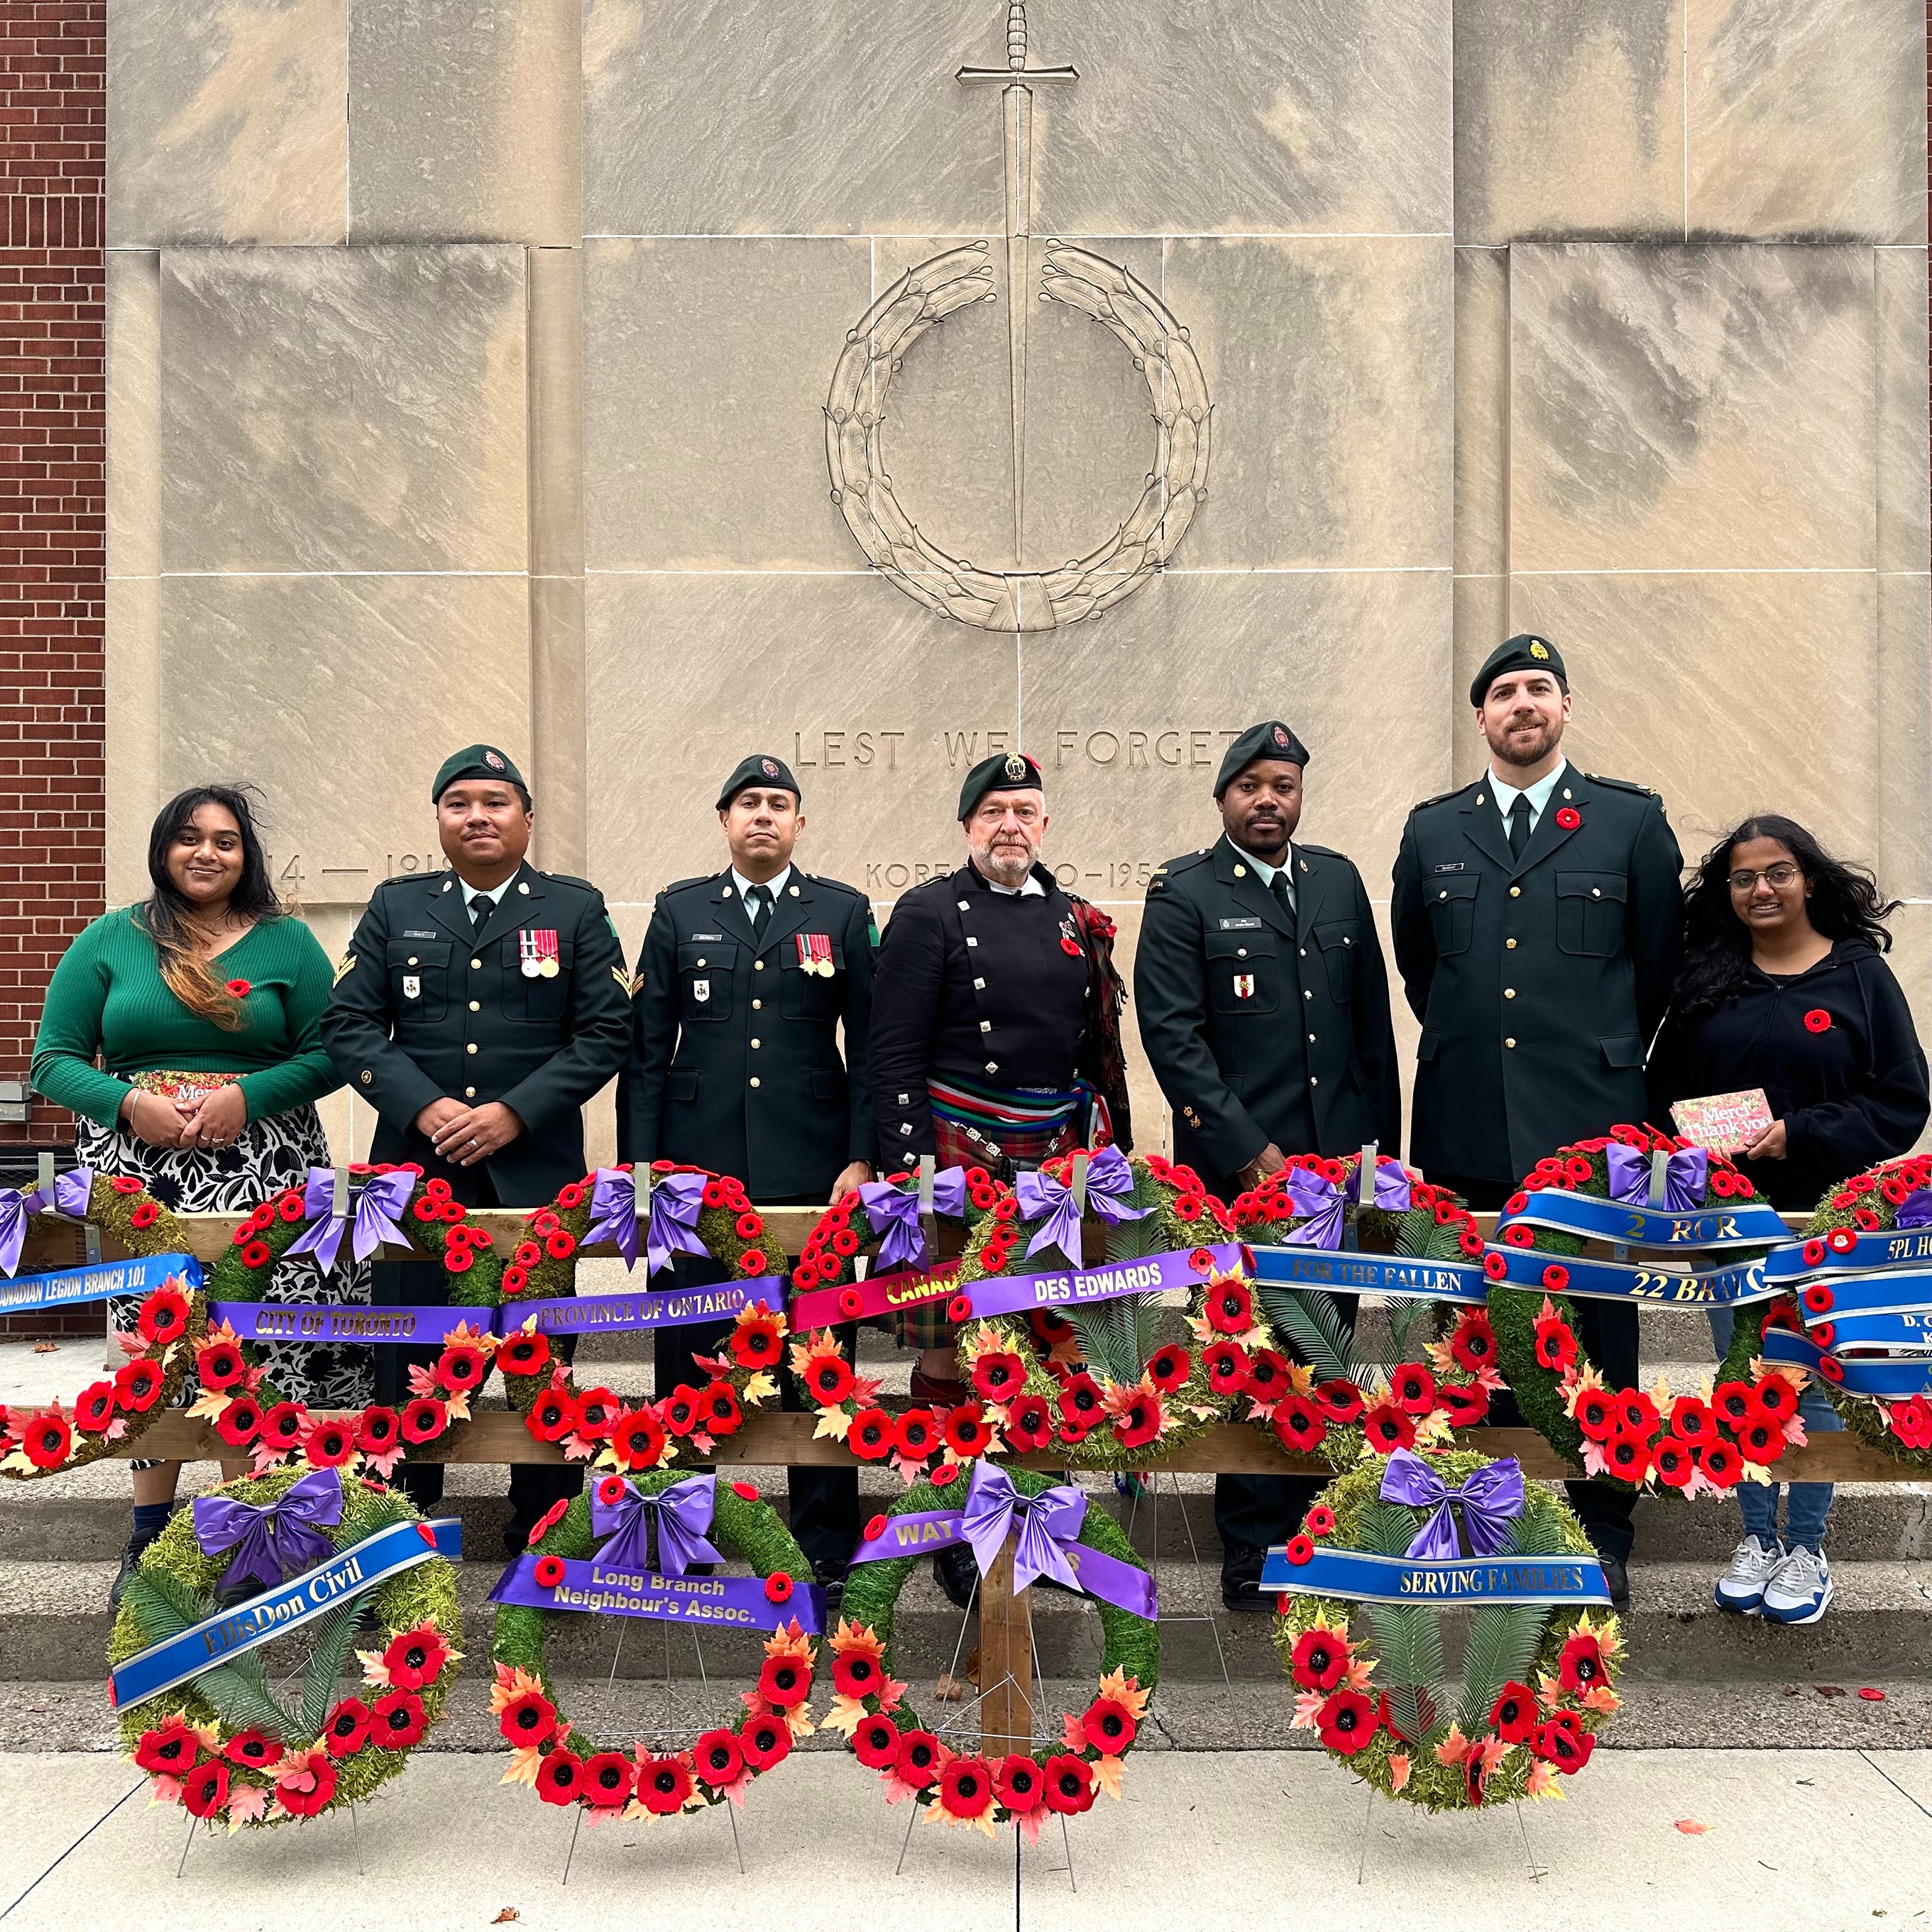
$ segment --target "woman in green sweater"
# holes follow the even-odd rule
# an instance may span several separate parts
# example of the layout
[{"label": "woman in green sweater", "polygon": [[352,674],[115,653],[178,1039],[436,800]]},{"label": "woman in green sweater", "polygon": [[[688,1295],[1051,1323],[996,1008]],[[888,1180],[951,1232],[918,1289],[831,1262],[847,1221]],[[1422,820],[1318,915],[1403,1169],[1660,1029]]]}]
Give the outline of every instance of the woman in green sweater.
[{"label": "woman in green sweater", "polygon": [[[272,1192],[305,1184],[310,1168],[329,1166],[329,1150],[313,1102],[342,1084],[320,1042],[318,1022],[332,986],[328,958],[313,934],[278,902],[247,800],[238,790],[215,785],[184,791],[164,808],[150,832],[150,898],[104,915],[79,934],[52,976],[32,1067],[37,1090],[80,1117],[75,1156],[82,1167],[139,1178],[156,1199],[181,1212],[249,1212]],[[358,1407],[370,1399],[368,1351],[263,1344],[270,1378],[284,1394],[314,1406]],[[180,1464],[134,1461],[134,1525],[114,1594],[171,1513]],[[284,1302],[368,1299],[367,1267],[323,1277],[307,1256],[280,1262],[263,1298]],[[130,1297],[110,1304],[115,1326],[132,1326],[139,1304]]]}]

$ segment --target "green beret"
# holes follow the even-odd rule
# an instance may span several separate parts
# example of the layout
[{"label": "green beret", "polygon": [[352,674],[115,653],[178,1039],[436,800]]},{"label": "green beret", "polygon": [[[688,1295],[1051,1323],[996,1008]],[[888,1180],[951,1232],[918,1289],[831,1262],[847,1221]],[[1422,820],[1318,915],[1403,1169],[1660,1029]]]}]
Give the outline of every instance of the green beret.
[{"label": "green beret", "polygon": [[1532,669],[1550,671],[1566,694],[1569,688],[1562,655],[1548,640],[1532,634],[1521,634],[1507,640],[1492,652],[1477,674],[1470,690],[1471,704],[1480,708],[1484,702],[1488,688],[1496,678],[1508,672]]},{"label": "green beret", "polygon": [[739,791],[750,788],[784,789],[802,801],[801,790],[790,769],[780,760],[766,754],[751,754],[742,760],[726,781],[716,802],[718,810],[725,808]]},{"label": "green beret", "polygon": [[1030,756],[1016,752],[993,755],[974,765],[966,776],[960,795],[958,815],[962,823],[969,818],[988,794],[995,790],[1027,789],[1044,790],[1040,767]]},{"label": "green beret", "polygon": [[496,780],[515,786],[528,796],[528,788],[514,761],[497,748],[478,742],[453,754],[440,766],[432,784],[432,802],[438,802],[446,789],[459,780],[471,778]]},{"label": "green beret", "polygon": [[1269,721],[1250,726],[1230,744],[1217,773],[1214,795],[1218,801],[1230,783],[1248,765],[1264,759],[1276,760],[1306,767],[1310,755],[1290,728],[1279,721]]}]

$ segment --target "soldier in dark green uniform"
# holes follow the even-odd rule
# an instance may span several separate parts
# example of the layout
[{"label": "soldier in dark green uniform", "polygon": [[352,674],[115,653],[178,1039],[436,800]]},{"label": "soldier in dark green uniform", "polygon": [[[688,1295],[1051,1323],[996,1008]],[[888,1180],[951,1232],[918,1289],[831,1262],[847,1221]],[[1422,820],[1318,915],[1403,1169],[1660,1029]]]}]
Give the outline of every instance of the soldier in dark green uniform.
[{"label": "soldier in dark green uniform", "polygon": [[[1174,1114],[1175,1153],[1216,1190],[1232,1196],[1282,1167],[1288,1153],[1347,1155],[1370,1143],[1400,1154],[1401,1100],[1386,971],[1366,888],[1354,866],[1340,853],[1295,841],[1308,752],[1283,722],[1254,724],[1228,748],[1214,790],[1224,827],[1218,842],[1158,867],[1150,885],[1135,968],[1134,992],[1143,1045]],[[1222,1546],[1222,1600],[1232,1610],[1267,1610],[1258,1585],[1268,1546],[1287,1540],[1322,1485],[1318,1478],[1222,1474],[1215,1481],[1215,1517]]]},{"label": "soldier in dark green uniform", "polygon": [[[716,804],[731,863],[720,874],[677,881],[658,893],[638,964],[634,1042],[618,1096],[620,1159],[674,1160],[736,1176],[760,1205],[824,1204],[871,1178],[874,1130],[866,1075],[874,944],[869,902],[853,886],[806,874],[791,862],[794,845],[806,824],[797,781],[782,760],[756,754],[743,760],[726,781]],[[791,1528],[821,1584],[838,1588],[859,1537],[856,1469],[800,1468],[789,1472]],[[715,1352],[730,1324],[657,1330],[655,1384],[660,1400],[681,1382],[703,1386],[693,1352]],[[717,1275],[697,1260],[680,1261],[680,1279],[694,1285]],[[799,1402],[789,1375],[781,1376],[785,1406]],[[842,1330],[856,1354],[856,1329]]]},{"label": "soldier in dark green uniform", "polygon": [[[320,1028],[326,1046],[351,1090],[377,1112],[370,1160],[416,1162],[470,1207],[542,1205],[586,1172],[580,1108],[620,1070],[630,1034],[630,982],[617,935],[598,890],[582,880],[538,872],[524,862],[533,823],[530,796],[514,763],[497,748],[478,743],[445,760],[431,788],[448,872],[394,878],[378,886],[350,943]],[[516,1464],[509,1480],[512,1515],[505,1540],[514,1554],[550,1503],[581,1486],[581,1468]],[[379,1263],[373,1293],[376,1303],[434,1304],[445,1298],[441,1270],[432,1263]],[[406,1396],[407,1363],[420,1351],[377,1350],[378,1400]],[[398,1482],[425,1508],[441,1498],[442,1466],[424,1463],[399,1469]]]},{"label": "soldier in dark green uniform", "polygon": [[[1667,1006],[1682,946],[1681,854],[1659,799],[1646,787],[1579,772],[1559,748],[1572,705],[1563,661],[1548,639],[1524,634],[1497,647],[1478,674],[1470,693],[1490,769],[1472,784],[1415,807],[1406,823],[1394,872],[1392,919],[1397,965],[1420,1027],[1410,1156],[1433,1182],[1457,1189],[1478,1208],[1498,1208],[1538,1160],[1564,1144],[1645,1118],[1645,1053]],[[1587,1300],[1579,1304],[1580,1339],[1612,1387],[1634,1384],[1639,1375],[1636,1309]],[[1570,1492],[1621,1600],[1630,1540],[1630,1498],[1595,1484],[1571,1484]]]}]

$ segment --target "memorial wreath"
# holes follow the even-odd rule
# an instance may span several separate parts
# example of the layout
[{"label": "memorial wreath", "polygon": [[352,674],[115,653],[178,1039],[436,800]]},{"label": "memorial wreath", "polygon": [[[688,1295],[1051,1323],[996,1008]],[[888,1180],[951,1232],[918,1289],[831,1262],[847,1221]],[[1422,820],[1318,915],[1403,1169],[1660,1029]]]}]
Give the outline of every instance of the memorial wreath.
[{"label": "memorial wreath", "polygon": [[[34,1480],[80,1467],[136,1441],[180,1392],[188,1354],[204,1324],[206,1300],[183,1224],[132,1177],[101,1175],[82,1169],[58,1175],[48,1190],[0,1190],[0,1306],[55,1306],[138,1290],[159,1274],[141,1297],[134,1330],[117,1332],[114,1339],[125,1358],[112,1376],[82,1388],[70,1404],[0,1406],[0,1472],[14,1480]],[[26,1237],[38,1223],[43,1228],[57,1216],[65,1225],[92,1224],[132,1258],[14,1281]]]},{"label": "memorial wreath", "polygon": [[[1759,1352],[1759,1319],[1739,1319],[1724,1362],[1696,1393],[1610,1388],[1582,1348],[1576,1329],[1574,1294],[1700,1306],[1738,1305],[1742,1315],[1768,1296],[1765,1258],[1786,1237],[1783,1222],[1723,1157],[1652,1129],[1619,1124],[1606,1138],[1582,1141],[1540,1161],[1498,1217],[1498,1243],[1485,1255],[1490,1311],[1502,1372],[1526,1421],[1591,1478],[1693,1497],[1746,1480],[1768,1481],[1767,1466],[1806,1439],[1797,1408],[1806,1372],[1801,1366],[1766,1360]],[[1693,1254],[1715,1255],[1718,1267],[1693,1272],[1688,1262]],[[1592,1241],[1612,1243],[1616,1260],[1586,1256]],[[1652,1251],[1642,1259],[1625,1258],[1632,1247]]]},{"label": "memorial wreath", "polygon": [[[424,1522],[400,1494],[372,1481],[297,1466],[222,1484],[177,1514],[128,1580],[110,1643],[110,1691],[130,1759],[149,1776],[155,1802],[180,1803],[195,1820],[271,1826],[358,1802],[400,1772],[410,1752],[438,1719],[460,1661],[460,1624],[455,1576],[456,1525]],[[272,1690],[262,1645],[306,1626],[314,1640],[291,1704],[285,1706]],[[362,1669],[358,1694],[337,1695],[352,1652]]]},{"label": "memorial wreath", "polygon": [[[989,1834],[1010,1822],[1034,1838],[1046,1816],[1086,1812],[1100,1790],[1118,1799],[1124,1758],[1134,1743],[1157,1678],[1160,1648],[1153,1580],[1113,1518],[1089,1507],[1085,1492],[1024,1471],[1010,1472],[981,1461],[968,1474],[943,1467],[868,1523],[850,1574],[839,1622],[830,1638],[835,1695],[823,1726],[842,1732],[861,1763],[879,1774],[889,1804],[911,1798],[932,1822],[975,1826]],[[1060,1748],[993,1756],[956,1750],[922,1722],[892,1671],[892,1648],[898,1599],[915,1564],[939,1547],[968,1544],[983,1575],[1011,1536],[1016,1540],[1012,1586],[1016,1593],[1043,1577],[1093,1599],[1101,1622],[1104,1652],[1095,1696],[1081,1714],[1064,1713]]]},{"label": "memorial wreath", "polygon": [[[1294,1727],[1316,1730],[1328,1754],[1384,1795],[1436,1811],[1475,1809],[1519,1798],[1564,1796],[1560,1780],[1582,1770],[1618,1700],[1614,1688],[1622,1644],[1598,1560],[1582,1527],[1556,1495],[1524,1481],[1516,1462],[1454,1451],[1424,1456],[1402,1450],[1368,1459],[1333,1482],[1308,1510],[1303,1532],[1270,1558],[1262,1587],[1280,1590],[1274,1639],[1297,1694]],[[1440,1610],[1451,1603],[1470,1608],[1459,1696],[1445,1680]],[[1358,1612],[1366,1629],[1352,1636]]]},{"label": "memorial wreath", "polygon": [[[546,1804],[583,1807],[590,1822],[670,1816],[728,1801],[740,1804],[753,1779],[776,1766],[813,1728],[809,1706],[822,1624],[822,1594],[812,1583],[811,1568],[778,1514],[746,1482],[722,1486],[709,1473],[674,1479],[668,1474],[603,1477],[589,1494],[554,1505],[496,1587],[491,1711],[513,1756],[501,1782],[527,1784]],[[767,1630],[757,1684],[741,1694],[746,1714],[696,1735],[686,1748],[651,1751],[640,1741],[631,1752],[572,1746],[572,1726],[544,1660],[546,1634],[560,1615],[588,1611],[703,1628]],[[745,1559],[755,1574],[748,1579],[695,1572],[732,1555]]]}]

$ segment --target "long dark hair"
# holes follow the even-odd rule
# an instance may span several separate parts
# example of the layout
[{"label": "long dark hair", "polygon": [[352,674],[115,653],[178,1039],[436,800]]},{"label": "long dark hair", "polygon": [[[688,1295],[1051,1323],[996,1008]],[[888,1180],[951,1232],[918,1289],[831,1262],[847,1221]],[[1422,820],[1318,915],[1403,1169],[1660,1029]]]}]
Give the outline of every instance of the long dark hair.
[{"label": "long dark hair", "polygon": [[138,909],[140,919],[156,946],[162,978],[176,998],[193,1013],[227,1030],[238,1030],[244,1022],[242,1006],[216,976],[200,950],[193,932],[191,904],[176,886],[167,868],[168,854],[202,805],[218,806],[233,816],[240,833],[243,862],[240,877],[227,902],[229,910],[259,922],[278,917],[284,911],[269,877],[267,859],[244,789],[222,784],[192,788],[178,794],[161,809],[152,826],[147,860],[153,893]]},{"label": "long dark hair", "polygon": [[1740,989],[1753,956],[1750,929],[1733,910],[1728,881],[1732,854],[1738,845],[1759,838],[1776,841],[1787,850],[1813,887],[1806,908],[1813,927],[1833,941],[1861,940],[1880,953],[1890,950],[1892,939],[1883,921],[1899,902],[1883,901],[1870,872],[1830,857],[1810,832],[1789,818],[1762,814],[1748,819],[1711,849],[1685,889],[1685,949],[1674,1000],[1680,1012],[1689,1017],[1711,1011]]}]

